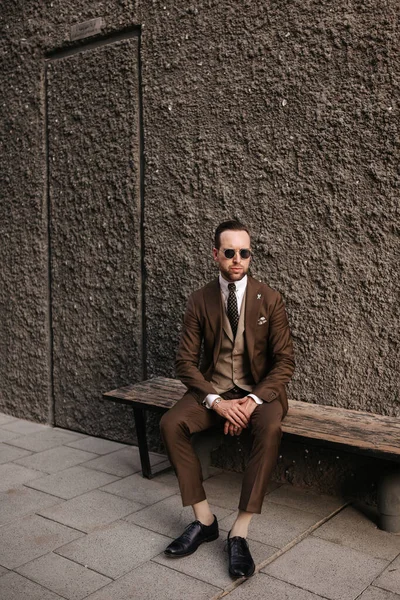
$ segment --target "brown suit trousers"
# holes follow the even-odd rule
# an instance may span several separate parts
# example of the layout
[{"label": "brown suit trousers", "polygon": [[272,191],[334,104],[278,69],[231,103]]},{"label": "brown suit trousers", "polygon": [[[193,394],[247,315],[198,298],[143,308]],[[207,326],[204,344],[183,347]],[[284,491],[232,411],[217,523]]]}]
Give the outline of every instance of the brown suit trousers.
[{"label": "brown suit trousers", "polygon": [[[193,449],[190,439],[192,434],[199,432],[212,427],[218,427],[222,429],[225,421],[216,412],[201,405],[188,393],[176,405],[163,415],[160,425],[162,437],[170,460],[178,477],[183,506],[192,505],[206,499],[200,462]],[[281,436],[281,422],[285,412],[280,401],[277,399],[270,402],[257,405],[251,416],[250,423],[250,431],[252,439],[252,447],[249,461],[244,474],[239,505],[239,509],[254,513],[260,513],[270,476],[277,460]],[[227,393],[222,395],[226,400],[245,396],[247,392],[236,394]]]}]

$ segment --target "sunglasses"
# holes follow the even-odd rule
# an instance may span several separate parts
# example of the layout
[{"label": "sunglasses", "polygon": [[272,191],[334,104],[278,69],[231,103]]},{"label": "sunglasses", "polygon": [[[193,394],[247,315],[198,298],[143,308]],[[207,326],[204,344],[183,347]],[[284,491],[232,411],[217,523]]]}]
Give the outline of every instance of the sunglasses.
[{"label": "sunglasses", "polygon": [[[250,258],[252,253],[250,249],[240,249],[239,252],[241,258],[244,259],[248,259]],[[231,259],[236,255],[236,251],[233,249],[227,249],[222,251],[226,259]]]}]

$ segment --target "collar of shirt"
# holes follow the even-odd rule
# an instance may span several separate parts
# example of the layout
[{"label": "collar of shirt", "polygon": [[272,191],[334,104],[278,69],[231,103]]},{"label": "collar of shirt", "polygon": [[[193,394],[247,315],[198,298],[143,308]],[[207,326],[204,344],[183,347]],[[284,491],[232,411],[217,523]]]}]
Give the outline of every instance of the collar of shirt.
[{"label": "collar of shirt", "polygon": [[[241,280],[234,282],[236,286],[236,295],[239,315],[240,315],[241,307],[244,295],[246,290],[247,284],[247,274]],[[224,301],[225,308],[227,308],[227,304],[229,293],[228,284],[231,283],[224,279],[220,273],[219,278],[219,283],[221,291]]]}]

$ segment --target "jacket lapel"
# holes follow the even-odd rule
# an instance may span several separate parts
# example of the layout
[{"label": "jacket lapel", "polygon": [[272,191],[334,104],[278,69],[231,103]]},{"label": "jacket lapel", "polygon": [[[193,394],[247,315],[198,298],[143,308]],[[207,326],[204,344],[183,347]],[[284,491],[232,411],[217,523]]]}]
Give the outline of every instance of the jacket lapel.
[{"label": "jacket lapel", "polygon": [[252,363],[255,338],[255,333],[259,314],[262,302],[262,295],[260,283],[249,275],[248,278],[246,293],[245,320],[245,337],[247,349],[250,361]]},{"label": "jacket lapel", "polygon": [[222,315],[222,325],[223,329],[228,337],[231,341],[233,343],[235,342],[234,341],[232,329],[227,315],[225,311],[223,306]]}]

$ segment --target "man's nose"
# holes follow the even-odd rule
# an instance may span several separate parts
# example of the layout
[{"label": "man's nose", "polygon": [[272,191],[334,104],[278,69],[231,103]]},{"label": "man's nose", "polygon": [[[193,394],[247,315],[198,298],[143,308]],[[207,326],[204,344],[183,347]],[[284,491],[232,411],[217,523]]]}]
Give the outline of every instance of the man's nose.
[{"label": "man's nose", "polygon": [[240,263],[241,260],[240,251],[239,249],[238,251],[236,251],[234,256],[233,259],[235,263]]}]

